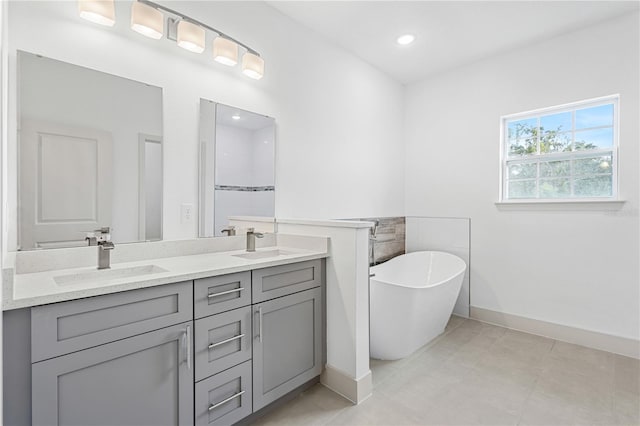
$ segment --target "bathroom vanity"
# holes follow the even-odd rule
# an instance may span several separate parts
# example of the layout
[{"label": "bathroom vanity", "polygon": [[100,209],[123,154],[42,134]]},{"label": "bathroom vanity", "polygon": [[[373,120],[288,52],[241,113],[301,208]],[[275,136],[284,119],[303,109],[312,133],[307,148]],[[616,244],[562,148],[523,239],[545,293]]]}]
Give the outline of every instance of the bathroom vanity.
[{"label": "bathroom vanity", "polygon": [[[5,301],[4,324],[4,354],[5,424],[122,424],[226,425],[237,422],[318,378],[324,366],[324,314],[323,289],[326,251],[265,248],[245,259],[240,251],[225,252],[154,260],[155,266],[165,271],[157,273],[155,279],[167,281],[173,263],[191,264],[191,272],[173,273],[178,278],[162,285],[145,276],[145,287],[74,299],[72,291],[64,292],[70,300],[40,305],[36,296],[31,306],[8,310]],[[226,266],[204,272],[195,264],[206,261]],[[32,275],[61,274],[57,271],[24,274],[23,285]],[[111,291],[114,285],[94,287],[91,291]],[[128,279],[121,279],[115,288],[121,288]],[[139,286],[141,281],[133,279],[130,285]],[[8,304],[28,303],[17,299]]]}]

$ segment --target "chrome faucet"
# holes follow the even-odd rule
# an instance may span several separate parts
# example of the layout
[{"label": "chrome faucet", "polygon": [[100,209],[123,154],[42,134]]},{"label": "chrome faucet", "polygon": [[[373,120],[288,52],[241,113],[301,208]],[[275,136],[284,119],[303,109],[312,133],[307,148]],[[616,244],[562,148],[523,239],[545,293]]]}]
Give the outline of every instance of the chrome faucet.
[{"label": "chrome faucet", "polygon": [[114,244],[111,240],[110,231],[110,227],[103,227],[99,229],[87,234],[85,240],[87,240],[89,246],[98,246],[98,265],[97,269],[110,269],[110,251],[115,248]]},{"label": "chrome faucet", "polygon": [[259,233],[254,231],[254,228],[248,228],[247,231],[246,235],[247,239],[247,244],[246,251],[249,252],[255,252],[255,239],[258,238],[263,238],[264,234],[263,233]]},{"label": "chrome faucet", "polygon": [[223,234],[227,234],[227,236],[235,236],[236,234],[235,226],[234,226],[231,225],[226,228],[222,229],[221,232]]}]

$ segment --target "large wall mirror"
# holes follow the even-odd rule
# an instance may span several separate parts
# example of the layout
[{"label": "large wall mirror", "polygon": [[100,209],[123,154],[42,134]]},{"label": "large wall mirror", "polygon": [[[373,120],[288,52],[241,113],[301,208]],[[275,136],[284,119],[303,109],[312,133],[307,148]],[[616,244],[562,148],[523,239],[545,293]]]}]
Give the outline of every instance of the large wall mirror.
[{"label": "large wall mirror", "polygon": [[228,225],[228,218],[234,216],[254,216],[273,217],[275,213],[275,122],[273,118],[207,100],[200,99],[200,216],[199,233],[200,237],[221,236]]},{"label": "large wall mirror", "polygon": [[18,51],[18,141],[19,161],[18,181],[19,224],[18,249],[25,250],[86,245],[86,232],[110,226],[112,239],[115,243],[158,240],[162,238],[162,88],[25,52]]}]

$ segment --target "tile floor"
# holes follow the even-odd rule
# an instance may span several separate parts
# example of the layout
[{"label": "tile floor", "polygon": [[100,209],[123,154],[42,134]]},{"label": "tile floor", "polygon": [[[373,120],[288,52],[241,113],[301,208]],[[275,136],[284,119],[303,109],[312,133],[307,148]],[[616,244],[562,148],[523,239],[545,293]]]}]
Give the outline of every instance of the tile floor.
[{"label": "tile floor", "polygon": [[443,334],[408,358],[397,361],[371,361],[375,394],[357,407],[319,384],[306,391],[289,403],[258,420],[255,424],[268,425],[640,425],[640,361],[634,359],[486,324],[453,316]]}]

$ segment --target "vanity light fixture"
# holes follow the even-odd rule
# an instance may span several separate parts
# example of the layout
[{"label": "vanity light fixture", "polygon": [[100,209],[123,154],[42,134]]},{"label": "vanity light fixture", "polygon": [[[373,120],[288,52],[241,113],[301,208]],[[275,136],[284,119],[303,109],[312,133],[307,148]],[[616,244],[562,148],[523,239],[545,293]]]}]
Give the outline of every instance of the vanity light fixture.
[{"label": "vanity light fixture", "polygon": [[[245,50],[242,61],[242,73],[253,79],[261,79],[264,74],[264,61],[257,52],[245,44],[212,27],[179,12],[148,0],[137,0],[132,4],[131,15],[131,27],[134,31],[154,39],[161,39],[164,33],[164,16],[162,12],[169,14],[167,28],[167,38],[176,42],[181,47],[192,52],[201,53],[205,50],[207,30],[216,34],[213,43],[213,56],[214,60],[225,65],[234,66],[238,63],[238,53],[240,46]],[[115,21],[115,0],[78,0],[80,17],[102,25],[114,26]]]},{"label": "vanity light fixture", "polygon": [[80,17],[97,24],[107,26],[113,26],[115,23],[115,13],[114,0],[79,0],[78,4]]},{"label": "vanity light fixture", "polygon": [[141,34],[156,40],[162,38],[164,31],[164,17],[161,11],[147,4],[136,1],[132,3],[131,18],[131,29]]},{"label": "vanity light fixture", "polygon": [[233,114],[231,118],[234,120],[240,120],[241,117],[237,114]]}]

